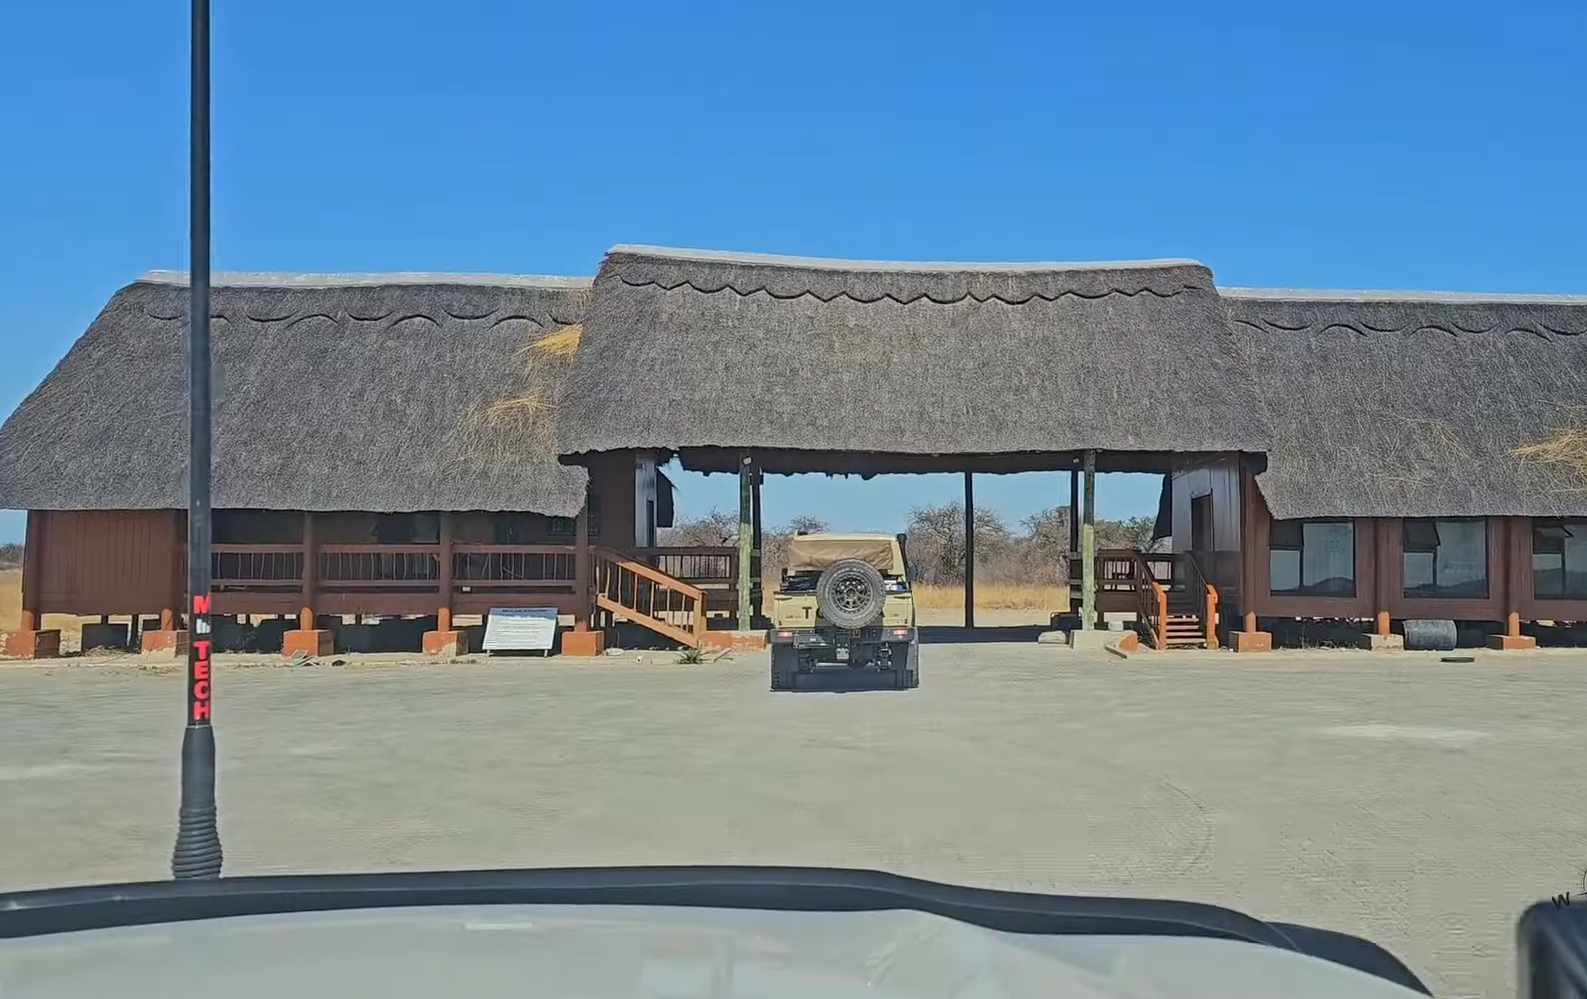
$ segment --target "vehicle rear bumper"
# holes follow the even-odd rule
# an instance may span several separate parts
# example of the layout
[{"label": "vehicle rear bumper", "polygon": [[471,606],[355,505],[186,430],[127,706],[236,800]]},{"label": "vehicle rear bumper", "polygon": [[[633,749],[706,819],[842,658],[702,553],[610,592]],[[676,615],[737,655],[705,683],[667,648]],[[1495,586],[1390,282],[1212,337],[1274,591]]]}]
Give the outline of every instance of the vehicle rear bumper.
[{"label": "vehicle rear bumper", "polygon": [[915,627],[872,626],[854,631],[825,631],[817,629],[769,629],[767,634],[768,642],[774,645],[790,645],[800,649],[828,649],[846,646],[910,643],[917,640],[918,632]]}]

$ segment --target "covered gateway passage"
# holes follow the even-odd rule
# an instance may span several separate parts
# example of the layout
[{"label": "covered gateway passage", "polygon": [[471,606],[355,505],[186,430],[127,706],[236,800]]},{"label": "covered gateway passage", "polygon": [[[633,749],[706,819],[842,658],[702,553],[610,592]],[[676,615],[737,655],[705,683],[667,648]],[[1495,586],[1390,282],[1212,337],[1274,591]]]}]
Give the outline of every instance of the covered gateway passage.
[{"label": "covered gateway passage", "polygon": [[[1087,471],[1169,472],[1201,463],[1229,462],[1265,449],[1267,430],[1248,401],[1250,378],[1209,270],[1193,260],[1074,264],[1016,264],[863,262],[618,246],[603,260],[558,414],[558,449],[566,463],[587,463],[609,452],[672,452],[686,469],[740,475],[740,624],[753,626],[751,553],[758,547],[758,496],[766,475],[813,472],[858,475],[946,472],[966,475],[968,517],[973,515],[972,475],[1061,470],[1077,472],[1076,502],[1085,509]],[[1121,553],[1119,586],[1161,632],[1167,626],[1166,588],[1138,553]],[[1116,572],[1092,551],[1079,561],[1106,593]],[[1222,582],[1226,601],[1238,601],[1238,572]],[[1221,574],[1190,559],[1194,572]]]}]

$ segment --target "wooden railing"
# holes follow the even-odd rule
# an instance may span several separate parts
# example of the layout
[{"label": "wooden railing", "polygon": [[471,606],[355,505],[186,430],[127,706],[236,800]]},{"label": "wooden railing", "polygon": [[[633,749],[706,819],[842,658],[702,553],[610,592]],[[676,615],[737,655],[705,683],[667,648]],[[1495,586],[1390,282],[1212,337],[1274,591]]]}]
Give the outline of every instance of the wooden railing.
[{"label": "wooden railing", "polygon": [[[1218,592],[1194,557],[1187,553],[1146,553],[1129,549],[1099,549],[1096,553],[1096,590],[1098,611],[1134,611],[1148,630],[1150,643],[1158,648],[1166,648],[1168,639],[1166,624],[1171,613],[1194,613],[1207,648],[1217,648]],[[1069,556],[1071,595],[1076,595],[1082,582],[1083,560],[1078,552]]]},{"label": "wooden railing", "polygon": [[[441,581],[441,546],[434,544],[404,545],[386,544],[330,544],[314,546],[314,586],[320,590],[435,590]],[[571,586],[576,578],[576,555],[572,546],[455,543],[452,547],[452,579],[455,586],[500,589],[530,589]],[[293,588],[303,584],[308,561],[302,544],[215,544],[212,550],[212,580],[217,589],[249,590]]]},{"label": "wooden railing", "polygon": [[[579,593],[578,551],[571,545],[509,545],[453,542],[450,573],[443,573],[441,544],[315,544],[311,554],[303,544],[214,544],[211,571],[216,592],[271,594],[279,604],[286,594],[303,594],[304,605],[312,606],[316,594],[370,595],[370,613],[379,613],[380,594],[392,594],[391,605],[412,608],[416,595],[433,596],[437,609],[462,594],[560,594],[564,600]],[[593,607],[614,617],[633,621],[694,648],[703,645],[709,611],[736,606],[737,549],[722,547],[644,548],[634,552],[592,547],[587,579]]]},{"label": "wooden railing", "polygon": [[1154,567],[1143,553],[1131,552],[1134,572],[1130,576],[1135,589],[1139,619],[1148,631],[1149,642],[1158,650],[1165,650],[1167,646],[1168,589],[1156,578]]},{"label": "wooden railing", "polygon": [[[1144,553],[1130,549],[1098,549],[1095,558],[1095,576],[1099,608],[1107,609],[1104,604],[1122,602],[1105,600],[1106,596],[1123,597],[1121,609],[1133,609],[1134,595],[1148,580],[1154,580],[1167,586],[1172,584],[1174,557],[1168,554]],[[1080,552],[1071,552],[1068,557],[1071,594],[1077,596],[1083,580],[1083,560]]]},{"label": "wooden railing", "polygon": [[523,589],[560,588],[573,586],[577,579],[577,554],[573,546],[541,545],[512,545],[453,543],[453,581],[455,585],[473,588],[519,588]]},{"label": "wooden railing", "polygon": [[594,588],[596,606],[617,618],[629,620],[690,647],[698,648],[704,645],[708,621],[704,590],[620,551],[599,547],[594,550]]},{"label": "wooden railing", "polygon": [[214,544],[212,548],[212,585],[217,589],[272,589],[295,588],[303,577],[304,561],[303,545],[287,544],[259,545]]},{"label": "wooden railing", "polygon": [[1218,648],[1217,628],[1219,595],[1217,589],[1208,580],[1193,553],[1183,553],[1177,556],[1177,564],[1184,567],[1184,589],[1194,608],[1203,632],[1205,647],[1210,650]]}]

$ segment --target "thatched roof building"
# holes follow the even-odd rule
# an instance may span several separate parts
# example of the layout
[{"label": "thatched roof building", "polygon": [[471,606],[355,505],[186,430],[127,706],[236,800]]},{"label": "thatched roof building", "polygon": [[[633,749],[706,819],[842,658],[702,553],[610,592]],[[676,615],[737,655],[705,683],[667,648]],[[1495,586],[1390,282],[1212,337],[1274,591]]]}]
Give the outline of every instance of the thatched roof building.
[{"label": "thatched roof building", "polygon": [[[395,512],[431,510],[503,510],[573,517],[583,504],[587,474],[554,459],[552,428],[545,421],[568,350],[533,350],[532,343],[582,318],[589,279],[432,274],[300,275],[219,273],[213,277],[214,436],[213,501],[216,507]],[[0,428],[0,509],[111,509],[186,508],[187,369],[184,342],[188,296],[185,274],[156,271],[118,291],[66,356]]]},{"label": "thatched roof building", "polygon": [[1068,467],[1075,451],[1093,447],[1109,454],[1265,450],[1266,430],[1249,404],[1252,374],[1243,364],[1210,271],[1193,260],[1084,264],[937,264],[845,261],[619,246],[604,258],[557,420],[563,456],[624,449],[676,449],[687,468],[732,468],[738,448],[761,451],[765,469],[877,472],[964,469],[975,456],[1005,455],[986,470]]},{"label": "thatched roof building", "polygon": [[1485,296],[1445,293],[1330,292],[1223,288],[1235,336],[1258,375],[1253,405],[1273,432],[1267,468],[1257,482],[1274,516],[1554,516],[1587,514],[1587,427],[1581,407],[1587,406],[1587,296]]}]

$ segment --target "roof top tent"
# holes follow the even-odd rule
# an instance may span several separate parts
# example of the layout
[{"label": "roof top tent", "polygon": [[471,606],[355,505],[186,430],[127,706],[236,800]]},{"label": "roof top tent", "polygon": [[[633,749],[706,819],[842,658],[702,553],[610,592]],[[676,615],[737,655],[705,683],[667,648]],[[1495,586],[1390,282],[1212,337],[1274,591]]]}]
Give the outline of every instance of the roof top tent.
[{"label": "roof top tent", "polygon": [[[1267,428],[1250,406],[1252,371],[1240,356],[1210,270],[1190,260],[1067,264],[895,263],[744,255],[623,246],[612,250],[602,263],[558,418],[559,452],[576,464],[603,453],[666,449],[688,469],[741,475],[741,538],[753,545],[762,476],[808,472],[861,475],[948,472],[966,475],[966,517],[972,517],[971,474],[1077,469],[1090,457],[1090,471],[1170,471],[1184,458],[1265,451]],[[973,622],[973,577],[967,580],[966,618]],[[750,585],[748,558],[744,558],[740,586]],[[658,396],[655,384],[682,387]],[[745,607],[739,625],[753,624]]]}]

